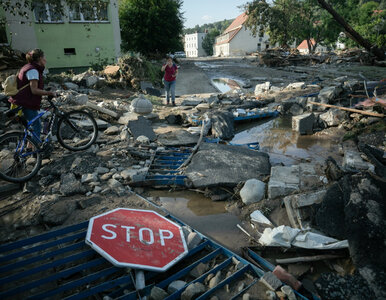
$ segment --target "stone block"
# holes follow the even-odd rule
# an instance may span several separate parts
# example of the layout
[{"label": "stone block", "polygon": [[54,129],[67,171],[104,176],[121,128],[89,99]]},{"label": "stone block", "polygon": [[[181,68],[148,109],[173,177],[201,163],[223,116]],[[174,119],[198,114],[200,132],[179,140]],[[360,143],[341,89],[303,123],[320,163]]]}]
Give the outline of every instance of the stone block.
[{"label": "stone block", "polygon": [[333,104],[334,102],[334,101],[343,90],[340,86],[329,86],[331,87],[326,87],[322,89],[319,93],[318,98],[321,103],[328,104],[328,103]]},{"label": "stone block", "polygon": [[357,170],[361,171],[370,170],[373,172],[375,171],[374,165],[363,160],[359,152],[351,150],[346,150],[344,154],[343,163],[342,165],[344,169],[350,169]]},{"label": "stone block", "polygon": [[158,287],[154,286],[151,291],[150,295],[150,299],[153,300],[162,300],[168,297],[168,293],[166,292],[162,289]]},{"label": "stone block", "polygon": [[274,291],[278,289],[282,284],[280,280],[271,272],[265,272],[263,276],[260,278],[260,282],[262,283],[270,289]]},{"label": "stone block", "polygon": [[268,82],[266,82],[262,84],[258,84],[255,86],[255,90],[254,92],[255,96],[259,96],[266,93],[270,90],[271,84],[271,83],[267,81]]},{"label": "stone block", "polygon": [[189,285],[182,294],[181,296],[181,300],[192,300],[197,298],[202,294],[205,292],[205,287],[202,283],[198,282]]},{"label": "stone block", "polygon": [[186,282],[181,280],[179,280],[171,282],[169,286],[168,287],[168,293],[171,294],[175,293],[175,292],[180,290],[185,287],[186,283],[187,284]]},{"label": "stone block", "polygon": [[271,176],[268,185],[268,197],[271,199],[281,196],[286,196],[294,192],[299,190],[300,183],[299,166],[276,166],[271,168]]},{"label": "stone block", "polygon": [[341,124],[345,119],[347,114],[346,112],[338,109],[330,109],[328,112],[324,113],[319,116],[320,120],[324,122],[327,126],[337,126]]},{"label": "stone block", "polygon": [[292,119],[292,130],[299,132],[301,134],[312,134],[313,132],[313,128],[315,121],[315,115],[312,113],[308,114],[305,114],[297,116],[293,116]]}]

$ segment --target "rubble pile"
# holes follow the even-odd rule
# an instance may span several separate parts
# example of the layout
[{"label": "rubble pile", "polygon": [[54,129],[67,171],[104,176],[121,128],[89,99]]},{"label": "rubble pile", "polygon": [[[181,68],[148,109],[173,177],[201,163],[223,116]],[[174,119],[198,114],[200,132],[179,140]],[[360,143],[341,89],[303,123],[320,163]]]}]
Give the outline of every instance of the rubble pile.
[{"label": "rubble pile", "polygon": [[9,69],[17,69],[24,65],[25,63],[25,54],[24,54],[19,51],[15,50],[8,46],[1,46],[0,51],[0,71],[1,71]]}]

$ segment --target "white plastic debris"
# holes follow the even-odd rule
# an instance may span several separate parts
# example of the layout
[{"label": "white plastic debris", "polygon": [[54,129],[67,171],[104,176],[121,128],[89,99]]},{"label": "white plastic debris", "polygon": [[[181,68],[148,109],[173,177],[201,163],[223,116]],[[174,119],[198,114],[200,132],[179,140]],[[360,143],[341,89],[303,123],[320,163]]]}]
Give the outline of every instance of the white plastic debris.
[{"label": "white plastic debris", "polygon": [[348,240],[340,241],[320,234],[309,232],[303,232],[299,229],[295,229],[288,226],[283,225],[272,229],[270,228],[266,228],[263,233],[259,240],[260,243],[265,246],[289,247],[293,246],[301,248],[312,249],[339,249],[348,247]]},{"label": "white plastic debris", "polygon": [[252,221],[259,223],[270,225],[272,225],[272,224],[269,220],[269,219],[265,217],[261,211],[257,210],[250,214],[251,220]]}]

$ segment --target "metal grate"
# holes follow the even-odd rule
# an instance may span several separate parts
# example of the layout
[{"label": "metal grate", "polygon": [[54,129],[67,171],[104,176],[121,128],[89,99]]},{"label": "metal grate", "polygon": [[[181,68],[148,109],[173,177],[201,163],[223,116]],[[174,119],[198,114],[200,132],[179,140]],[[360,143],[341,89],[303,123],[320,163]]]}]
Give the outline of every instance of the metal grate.
[{"label": "metal grate", "polygon": [[[84,243],[89,222],[82,223],[9,244],[0,246],[0,299],[85,299],[96,296],[103,297],[107,296],[111,299],[139,299],[144,296],[149,296],[152,288],[156,286],[165,289],[172,282],[176,280],[183,280],[187,282],[186,286],[170,295],[165,299],[179,299],[188,284],[199,282],[203,282],[209,274],[216,274],[219,270],[223,275],[223,280],[203,294],[197,299],[209,299],[213,294],[223,292],[227,285],[227,299],[235,299],[244,293],[254,284],[263,273],[260,269],[223,247],[203,236],[203,242],[195,248],[190,250],[186,257],[164,273],[145,272],[146,287],[140,291],[135,290],[132,271],[128,269],[115,267]],[[208,264],[209,270],[197,278],[193,278],[189,273],[201,263]],[[236,287],[242,280],[245,284],[245,288],[240,291]],[[182,225],[183,223],[169,215],[167,217]],[[231,291],[228,295],[229,287]]]}]

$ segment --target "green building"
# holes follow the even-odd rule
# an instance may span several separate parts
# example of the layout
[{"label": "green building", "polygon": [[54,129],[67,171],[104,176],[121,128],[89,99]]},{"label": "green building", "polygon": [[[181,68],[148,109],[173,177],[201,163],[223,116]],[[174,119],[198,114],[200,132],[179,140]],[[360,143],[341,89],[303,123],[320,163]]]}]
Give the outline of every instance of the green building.
[{"label": "green building", "polygon": [[80,68],[98,64],[114,63],[120,55],[120,46],[121,42],[117,0],[107,0],[100,5],[94,6],[93,1],[78,1],[70,6],[61,1],[64,7],[62,15],[50,4],[40,1],[36,1],[34,10],[29,12],[27,17],[15,16],[3,10],[0,14],[6,19],[5,26],[0,27],[0,44],[5,43],[11,45],[15,49],[25,52],[35,48],[41,48],[46,54],[48,69]]}]

